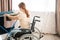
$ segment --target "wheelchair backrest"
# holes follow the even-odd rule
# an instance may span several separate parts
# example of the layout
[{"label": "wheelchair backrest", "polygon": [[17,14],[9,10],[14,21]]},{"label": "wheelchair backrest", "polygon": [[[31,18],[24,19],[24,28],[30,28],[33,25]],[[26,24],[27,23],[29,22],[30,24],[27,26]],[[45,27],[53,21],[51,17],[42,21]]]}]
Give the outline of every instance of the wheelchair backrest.
[{"label": "wheelchair backrest", "polygon": [[36,21],[40,22],[40,20],[35,19],[37,18],[41,18],[38,16],[34,16],[33,19],[31,27],[32,32],[34,32],[34,27],[36,23]]}]

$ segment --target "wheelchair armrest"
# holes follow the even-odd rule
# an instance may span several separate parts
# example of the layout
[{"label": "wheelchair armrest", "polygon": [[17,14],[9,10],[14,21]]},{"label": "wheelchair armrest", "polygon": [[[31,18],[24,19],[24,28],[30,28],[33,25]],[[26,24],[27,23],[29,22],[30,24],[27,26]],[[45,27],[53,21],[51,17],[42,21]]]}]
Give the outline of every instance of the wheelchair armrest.
[{"label": "wheelchair armrest", "polygon": [[33,16],[39,18],[41,17],[39,16]]}]

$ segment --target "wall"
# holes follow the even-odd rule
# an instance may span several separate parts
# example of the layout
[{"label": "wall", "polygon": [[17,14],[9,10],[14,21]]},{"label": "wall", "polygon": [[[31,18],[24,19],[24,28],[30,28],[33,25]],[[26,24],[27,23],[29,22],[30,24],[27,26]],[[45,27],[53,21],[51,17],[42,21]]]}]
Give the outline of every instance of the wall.
[{"label": "wall", "polygon": [[[56,34],[56,30],[55,21],[55,13],[53,12],[48,13],[50,12],[30,12],[30,16],[31,14],[30,19],[32,23],[33,17],[34,16],[38,16],[36,15],[40,16],[40,20],[39,18],[40,22],[37,22],[35,26],[43,33],[47,33]],[[18,24],[18,23],[17,21],[16,25],[17,23],[16,28]]]}]

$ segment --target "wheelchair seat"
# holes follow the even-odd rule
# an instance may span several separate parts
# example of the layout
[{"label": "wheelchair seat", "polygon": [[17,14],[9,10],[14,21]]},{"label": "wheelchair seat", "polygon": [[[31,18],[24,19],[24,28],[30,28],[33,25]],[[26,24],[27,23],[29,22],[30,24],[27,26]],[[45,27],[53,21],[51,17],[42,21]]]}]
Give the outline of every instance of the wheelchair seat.
[{"label": "wheelchair seat", "polygon": [[[13,36],[16,38],[17,38],[25,34],[31,34],[31,30],[29,29],[18,29],[19,31]],[[13,34],[14,34],[14,33],[13,32]]]}]

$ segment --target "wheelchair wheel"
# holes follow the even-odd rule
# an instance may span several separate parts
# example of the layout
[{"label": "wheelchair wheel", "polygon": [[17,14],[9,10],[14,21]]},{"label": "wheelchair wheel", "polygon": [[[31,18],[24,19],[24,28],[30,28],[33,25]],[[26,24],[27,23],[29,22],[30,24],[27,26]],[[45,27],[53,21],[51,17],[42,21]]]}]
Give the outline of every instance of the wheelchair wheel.
[{"label": "wheelchair wheel", "polygon": [[34,32],[31,33],[36,36],[40,39],[41,38],[41,34],[40,30],[36,27],[34,27]]},{"label": "wheelchair wheel", "polygon": [[32,34],[24,34],[26,35],[22,35],[19,39],[20,40],[39,40],[39,38]]},{"label": "wheelchair wheel", "polygon": [[9,37],[4,40],[15,40],[11,37]]},{"label": "wheelchair wheel", "polygon": [[15,38],[11,37],[6,36],[5,40],[15,40],[13,39]]}]

